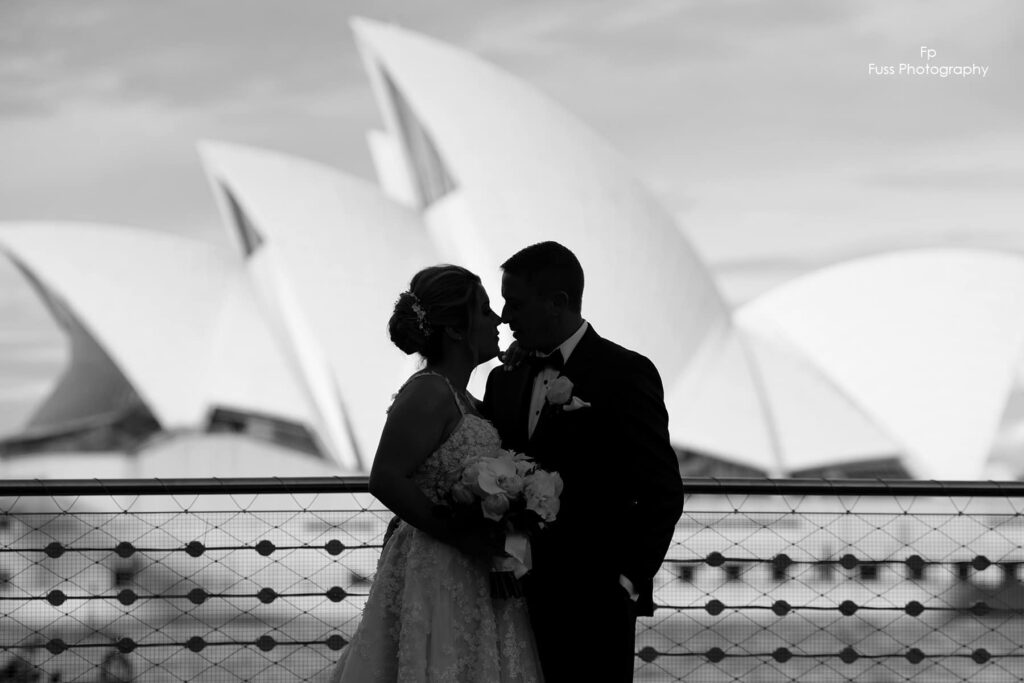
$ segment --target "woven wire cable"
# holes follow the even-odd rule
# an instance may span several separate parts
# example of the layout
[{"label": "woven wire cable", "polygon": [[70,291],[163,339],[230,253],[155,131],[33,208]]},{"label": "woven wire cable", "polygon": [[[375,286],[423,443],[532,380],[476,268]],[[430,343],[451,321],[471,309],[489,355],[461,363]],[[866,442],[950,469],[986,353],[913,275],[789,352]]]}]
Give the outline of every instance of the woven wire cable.
[{"label": "woven wire cable", "polygon": [[[122,483],[3,482],[0,537],[0,680],[16,680],[19,668],[44,680],[95,681],[117,675],[123,680],[238,681],[322,680],[355,630],[370,586],[390,513],[366,495],[365,480],[161,481]],[[776,483],[715,481],[686,482],[690,497],[655,587],[656,614],[637,623],[637,681],[847,681],[999,681],[1024,679],[1024,516],[1024,491],[982,482],[925,485],[877,482],[861,490],[832,482]]]}]

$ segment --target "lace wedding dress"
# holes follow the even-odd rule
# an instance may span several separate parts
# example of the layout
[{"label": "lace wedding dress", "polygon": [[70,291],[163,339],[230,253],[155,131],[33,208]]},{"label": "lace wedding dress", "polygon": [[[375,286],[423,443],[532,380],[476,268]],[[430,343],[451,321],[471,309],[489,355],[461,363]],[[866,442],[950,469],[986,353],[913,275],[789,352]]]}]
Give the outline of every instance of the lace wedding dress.
[{"label": "lace wedding dress", "polygon": [[[531,683],[542,681],[536,650],[524,599],[493,600],[490,596],[489,561],[470,557],[401,521],[380,555],[375,578],[358,628],[343,652],[330,680],[334,683],[357,683],[390,681],[425,683]],[[494,451],[501,443],[493,424],[470,411],[456,391],[451,389],[462,416],[452,433],[420,466],[413,479],[430,500],[440,504],[461,473],[462,464],[472,456]],[[414,374],[407,383],[428,373]]]}]

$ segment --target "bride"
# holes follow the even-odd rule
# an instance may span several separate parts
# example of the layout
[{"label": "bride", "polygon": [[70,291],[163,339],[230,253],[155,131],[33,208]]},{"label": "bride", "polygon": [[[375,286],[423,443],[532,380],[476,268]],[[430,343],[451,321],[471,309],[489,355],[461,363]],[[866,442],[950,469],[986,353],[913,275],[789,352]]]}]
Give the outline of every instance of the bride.
[{"label": "bride", "polygon": [[480,415],[466,388],[472,369],[498,355],[498,318],[477,275],[459,266],[441,265],[419,271],[397,301],[389,325],[390,338],[405,354],[418,353],[426,360],[425,368],[411,376],[400,388],[389,411],[370,474],[370,492],[401,519],[382,551],[361,622],[330,678],[335,683],[379,681],[451,682],[455,683],[536,682],[542,678],[525,603],[521,598],[495,599],[490,598],[490,558],[502,551],[500,540],[491,538],[483,529],[452,520],[443,502],[468,458],[493,451],[501,444],[497,430]]}]

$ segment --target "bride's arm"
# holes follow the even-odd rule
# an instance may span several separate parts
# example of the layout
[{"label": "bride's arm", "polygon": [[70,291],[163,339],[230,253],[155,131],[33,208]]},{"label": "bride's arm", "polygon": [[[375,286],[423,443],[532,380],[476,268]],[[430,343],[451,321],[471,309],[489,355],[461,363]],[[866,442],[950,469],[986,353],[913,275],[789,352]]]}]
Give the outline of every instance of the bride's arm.
[{"label": "bride's arm", "polygon": [[447,385],[439,378],[425,376],[412,382],[399,395],[392,406],[385,424],[370,473],[369,492],[406,522],[431,535],[448,542],[453,540],[450,522],[436,515],[434,503],[422,492],[411,477],[421,464],[443,441],[454,426],[460,416]]}]

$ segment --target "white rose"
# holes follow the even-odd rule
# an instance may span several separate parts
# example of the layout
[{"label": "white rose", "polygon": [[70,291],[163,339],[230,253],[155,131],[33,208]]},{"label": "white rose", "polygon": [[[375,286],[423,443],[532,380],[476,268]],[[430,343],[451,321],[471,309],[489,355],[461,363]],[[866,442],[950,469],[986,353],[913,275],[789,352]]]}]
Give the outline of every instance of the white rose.
[{"label": "white rose", "polygon": [[560,508],[560,502],[559,497],[563,488],[563,482],[561,476],[556,472],[548,472],[540,470],[526,478],[525,490],[526,507],[537,514],[546,522],[551,522],[555,520]]},{"label": "white rose", "polygon": [[500,521],[506,512],[509,510],[510,504],[508,499],[503,493],[489,495],[481,501],[481,508],[484,516],[489,519],[496,521]]},{"label": "white rose", "polygon": [[559,376],[552,381],[547,390],[546,399],[550,404],[561,405],[567,403],[570,399],[572,395],[574,386],[571,380],[567,377],[563,376]]}]

